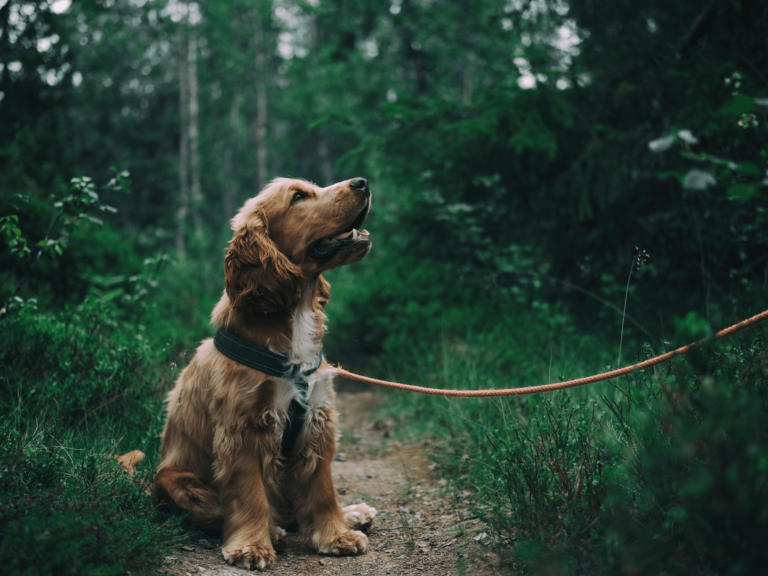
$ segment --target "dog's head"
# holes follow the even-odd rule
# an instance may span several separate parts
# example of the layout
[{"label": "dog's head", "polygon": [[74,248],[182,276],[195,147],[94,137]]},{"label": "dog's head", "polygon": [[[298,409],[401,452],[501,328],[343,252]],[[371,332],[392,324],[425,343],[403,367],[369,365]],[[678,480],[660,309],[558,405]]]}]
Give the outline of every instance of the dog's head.
[{"label": "dog's head", "polygon": [[298,303],[307,280],[327,270],[359,261],[366,255],[372,246],[366,231],[359,231],[371,207],[371,195],[366,179],[354,178],[323,188],[302,180],[290,179],[278,179],[269,184],[259,195],[249,200],[232,220],[234,236],[227,251],[225,260],[226,292],[234,308],[247,308],[257,312],[268,313],[292,308]]}]

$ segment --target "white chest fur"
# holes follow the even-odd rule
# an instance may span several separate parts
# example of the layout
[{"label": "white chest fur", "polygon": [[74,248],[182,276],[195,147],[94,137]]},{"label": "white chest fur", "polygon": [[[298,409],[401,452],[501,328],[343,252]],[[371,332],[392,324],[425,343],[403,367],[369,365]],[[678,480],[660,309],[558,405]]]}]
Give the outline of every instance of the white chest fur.
[{"label": "white chest fur", "polygon": [[300,364],[304,370],[313,364],[321,347],[321,334],[318,334],[319,327],[314,304],[314,291],[306,288],[302,299],[292,315],[292,341],[289,355],[291,363]]}]

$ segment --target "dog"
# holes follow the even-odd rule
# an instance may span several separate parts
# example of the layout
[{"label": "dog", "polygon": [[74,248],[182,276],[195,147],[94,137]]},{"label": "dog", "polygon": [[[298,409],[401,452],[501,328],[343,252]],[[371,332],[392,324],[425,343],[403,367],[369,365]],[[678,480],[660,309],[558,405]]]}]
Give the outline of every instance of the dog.
[{"label": "dog", "polygon": [[330,298],[330,286],[320,273],[362,260],[372,247],[368,232],[359,230],[371,209],[371,193],[366,179],[354,178],[325,188],[297,179],[275,179],[257,196],[248,200],[231,222],[234,234],[225,255],[225,291],[212,313],[212,324],[218,327],[216,337],[203,342],[167,397],[167,421],[162,436],[161,460],[154,481],[154,494],[170,505],[188,511],[201,528],[222,531],[222,555],[228,563],[261,570],[276,565],[275,549],[289,525],[296,524],[321,554],[348,555],[365,553],[369,540],[362,530],[369,528],[378,511],[364,503],[340,508],[330,473],[339,435],[333,378],[335,370],[321,355],[326,319],[324,310]]}]

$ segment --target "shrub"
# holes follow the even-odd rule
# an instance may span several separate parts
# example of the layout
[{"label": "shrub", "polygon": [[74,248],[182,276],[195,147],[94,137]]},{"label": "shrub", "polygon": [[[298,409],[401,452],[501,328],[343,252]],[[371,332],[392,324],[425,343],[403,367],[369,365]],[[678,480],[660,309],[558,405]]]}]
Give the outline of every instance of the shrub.
[{"label": "shrub", "polygon": [[612,480],[605,505],[606,540],[619,562],[629,570],[644,573],[661,570],[682,574],[714,569],[719,574],[753,574],[759,572],[768,559],[763,537],[768,531],[768,430],[764,421],[768,397],[768,371],[765,367],[766,341],[764,335],[757,334],[708,351],[706,371],[697,372],[685,361],[676,362],[670,371],[655,378],[643,374],[627,385],[643,389],[648,401],[634,406],[639,409],[626,443],[615,446]]},{"label": "shrub", "polygon": [[105,437],[96,442],[49,427],[39,429],[32,435],[23,435],[6,424],[2,431],[0,494],[0,558],[4,574],[104,575],[147,572],[160,564],[162,555],[170,552],[170,547],[181,540],[181,518],[164,519],[158,515],[142,482],[133,482],[103,451]]},{"label": "shrub", "polygon": [[[161,390],[167,386],[170,375],[161,365],[139,329],[119,321],[113,306],[92,298],[76,308],[60,313],[38,313],[28,306],[5,318],[0,336],[0,363],[3,367],[0,406],[5,417],[0,424],[0,563],[5,574],[101,574],[145,573],[158,566],[171,545],[182,539],[181,519],[166,519],[157,513],[145,488],[154,473],[164,415]],[[143,477],[134,482],[117,465],[112,456],[134,449],[141,449],[148,457],[140,469]]]},{"label": "shrub", "polygon": [[119,325],[110,307],[92,299],[65,313],[39,314],[28,307],[6,319],[0,332],[0,362],[4,367],[4,384],[0,392],[0,400],[5,407],[23,411],[26,419],[54,413],[57,420],[64,425],[77,425],[89,417],[99,418],[117,415],[126,425],[146,425],[148,396],[156,395],[162,379],[158,371],[146,369],[155,362],[146,340],[138,331]]}]

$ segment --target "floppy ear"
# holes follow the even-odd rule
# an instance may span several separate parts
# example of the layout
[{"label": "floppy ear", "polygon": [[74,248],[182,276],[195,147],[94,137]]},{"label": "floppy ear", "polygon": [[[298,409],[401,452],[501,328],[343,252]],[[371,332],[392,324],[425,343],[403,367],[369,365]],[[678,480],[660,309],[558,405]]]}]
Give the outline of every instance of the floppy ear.
[{"label": "floppy ear", "polygon": [[268,235],[268,224],[262,211],[258,211],[255,215],[251,215],[236,231],[225,256],[226,291],[233,308],[248,308],[256,312],[265,313],[274,312],[295,307],[301,299],[303,279],[299,268],[280,252]]}]

